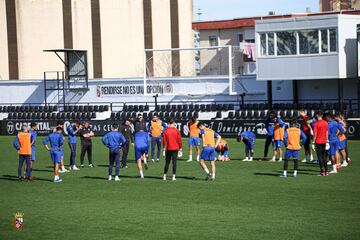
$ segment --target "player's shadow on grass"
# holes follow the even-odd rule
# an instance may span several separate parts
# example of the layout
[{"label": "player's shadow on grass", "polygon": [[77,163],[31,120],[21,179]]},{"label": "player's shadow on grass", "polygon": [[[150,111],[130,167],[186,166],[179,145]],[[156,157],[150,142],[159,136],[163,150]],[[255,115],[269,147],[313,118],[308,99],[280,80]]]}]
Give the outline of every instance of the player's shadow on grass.
[{"label": "player's shadow on grass", "polygon": [[321,170],[317,169],[299,169],[299,172],[315,172],[317,173]]},{"label": "player's shadow on grass", "polygon": [[[80,178],[82,178],[86,179],[103,180],[107,180],[107,178],[106,177],[88,176],[84,176]],[[182,176],[176,176],[177,179],[192,180],[201,180],[194,177]],[[140,179],[139,176],[132,176],[124,175],[120,175],[120,180],[121,178],[128,179]],[[153,179],[162,180],[163,178],[159,176],[145,176],[145,179]]]},{"label": "player's shadow on grass", "polygon": [[104,167],[108,168],[110,166],[108,165],[103,165],[99,164],[101,165],[96,165],[96,167]]},{"label": "player's shadow on grass", "polygon": [[[4,176],[0,177],[0,180],[15,181],[21,182],[18,177],[19,176],[6,175],[2,175]],[[33,181],[40,181],[53,182],[52,180],[48,179],[40,178],[36,177],[35,176]]]},{"label": "player's shadow on grass", "polygon": [[32,171],[39,172],[55,172],[52,170],[38,169],[33,169]]},{"label": "player's shadow on grass", "polygon": [[[284,172],[282,171],[273,171],[275,172],[267,173],[262,173],[258,172],[254,173],[254,175],[259,176],[267,176],[278,177]],[[312,175],[311,173],[307,172],[307,170],[305,171],[301,169],[298,170],[298,175]],[[292,173],[293,170],[290,169],[289,171]]]}]

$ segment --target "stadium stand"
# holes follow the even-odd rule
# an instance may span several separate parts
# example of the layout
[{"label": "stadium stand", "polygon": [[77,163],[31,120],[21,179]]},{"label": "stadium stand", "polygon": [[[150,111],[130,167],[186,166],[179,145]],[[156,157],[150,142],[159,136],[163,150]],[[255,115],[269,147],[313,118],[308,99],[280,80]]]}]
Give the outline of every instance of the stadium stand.
[{"label": "stadium stand", "polygon": [[60,110],[58,106],[28,105],[24,105],[20,106],[0,106],[0,112],[3,119],[16,120],[73,120],[71,119],[87,120],[96,119],[97,114],[110,111],[109,105],[66,105]]},{"label": "stadium stand", "polygon": [[[226,103],[190,104],[187,103],[183,104],[176,104],[159,104],[156,109],[155,106],[133,104],[125,104],[115,110],[111,105],[67,105],[60,107],[55,105],[51,106],[37,105],[22,105],[16,106],[10,105],[0,106],[0,118],[11,120],[71,120],[75,119],[82,120],[107,119],[119,120],[128,119],[135,119],[138,113],[143,113],[145,119],[150,120],[155,112],[159,112],[159,116],[164,119],[173,118],[177,120],[185,120],[195,116],[201,119],[231,119],[239,120],[243,119],[250,120],[258,120],[266,118],[269,111],[268,105],[264,103],[252,103],[238,104]],[[297,110],[302,108],[306,110],[307,115],[313,116],[317,110],[330,111],[336,112],[339,108],[339,103],[301,103],[297,104],[285,103],[277,103],[273,104],[273,109],[284,119],[289,119],[297,117]],[[352,115],[352,110],[346,112],[350,118]]]}]

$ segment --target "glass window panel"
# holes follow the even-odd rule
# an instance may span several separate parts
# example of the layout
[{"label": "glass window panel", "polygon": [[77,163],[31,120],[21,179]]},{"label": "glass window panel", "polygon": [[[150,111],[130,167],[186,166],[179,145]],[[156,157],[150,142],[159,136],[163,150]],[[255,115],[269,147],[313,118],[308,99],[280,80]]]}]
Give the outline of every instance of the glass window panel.
[{"label": "glass window panel", "polygon": [[278,32],[277,35],[277,55],[295,55],[296,53],[296,37],[295,32]]},{"label": "glass window panel", "polygon": [[243,34],[238,34],[238,39],[239,43],[242,43],[244,40]]},{"label": "glass window panel", "polygon": [[331,29],[329,30],[330,38],[330,52],[337,52],[337,33],[336,29]]},{"label": "glass window panel", "polygon": [[260,50],[261,56],[266,56],[266,34],[260,34]]},{"label": "glass window panel", "polygon": [[323,29],[322,31],[321,29],[321,52],[323,53],[327,53],[329,48],[328,39],[328,33],[327,29]]},{"label": "glass window panel", "polygon": [[217,36],[209,36],[209,45],[212,46],[218,46],[218,40]]},{"label": "glass window panel", "polygon": [[317,30],[304,30],[298,32],[299,36],[300,54],[314,54],[319,53],[319,31]]},{"label": "glass window panel", "polygon": [[274,47],[275,46],[274,33],[268,33],[268,55],[274,55],[275,52]]}]

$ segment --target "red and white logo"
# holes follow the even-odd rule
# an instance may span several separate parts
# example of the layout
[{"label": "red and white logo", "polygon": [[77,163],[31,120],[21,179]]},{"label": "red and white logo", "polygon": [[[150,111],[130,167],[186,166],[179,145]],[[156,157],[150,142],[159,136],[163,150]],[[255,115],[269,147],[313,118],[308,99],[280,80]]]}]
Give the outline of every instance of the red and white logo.
[{"label": "red and white logo", "polygon": [[24,226],[24,214],[19,212],[17,212],[14,217],[14,221],[13,224],[15,229],[18,230],[22,230]]}]

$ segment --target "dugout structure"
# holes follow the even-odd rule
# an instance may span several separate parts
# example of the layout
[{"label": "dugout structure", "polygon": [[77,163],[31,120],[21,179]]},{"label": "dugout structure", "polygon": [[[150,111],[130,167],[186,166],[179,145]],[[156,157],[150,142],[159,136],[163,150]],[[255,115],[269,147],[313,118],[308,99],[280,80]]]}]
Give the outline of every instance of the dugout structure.
[{"label": "dugout structure", "polygon": [[[85,92],[89,90],[88,83],[88,73],[87,50],[62,49],[52,49],[43,51],[46,52],[54,53],[64,65],[64,71],[44,71],[44,91],[45,105],[53,103],[59,104],[61,103],[65,106],[67,102],[67,98],[66,97],[68,92]],[[50,102],[48,99],[50,96]]]}]

